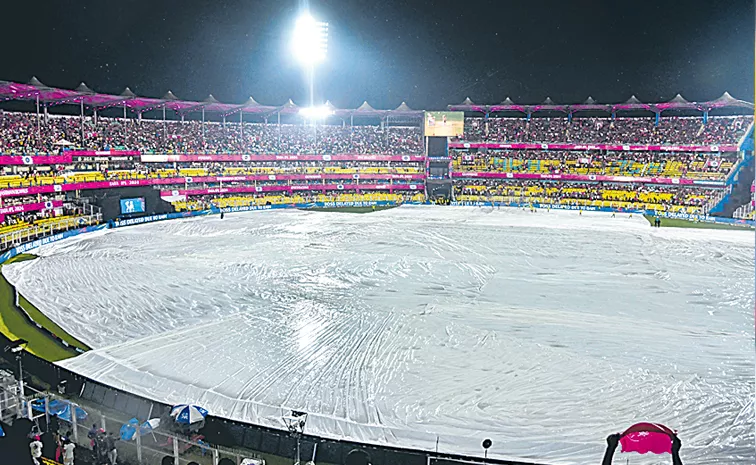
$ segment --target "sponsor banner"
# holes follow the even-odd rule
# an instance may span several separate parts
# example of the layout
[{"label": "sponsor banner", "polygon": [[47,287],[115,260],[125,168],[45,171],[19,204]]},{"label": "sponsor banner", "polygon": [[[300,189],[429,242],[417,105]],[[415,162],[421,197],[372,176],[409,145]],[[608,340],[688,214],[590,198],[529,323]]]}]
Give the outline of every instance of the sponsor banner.
[{"label": "sponsor banner", "polygon": [[246,155],[248,154],[225,154],[221,155],[215,154],[170,154],[141,154],[141,162],[148,163],[185,162],[203,162],[207,161],[218,162],[237,162],[241,161],[250,162],[281,161],[379,161],[410,162],[423,162],[425,157],[421,155],[382,155],[360,154],[318,155],[274,154]]},{"label": "sponsor banner", "polygon": [[477,178],[500,179],[528,179],[551,180],[602,182],[637,183],[686,185],[724,186],[725,181],[705,180],[698,180],[674,178],[641,177],[625,176],[588,175],[560,174],[522,173],[476,172],[451,172],[453,178]]},{"label": "sponsor banner", "polygon": [[0,255],[0,263],[3,263],[19,254],[23,253],[49,243],[55,242],[84,233],[105,229],[107,225],[96,225],[68,231],[42,238],[20,245],[9,250]]},{"label": "sponsor banner", "polygon": [[62,207],[63,205],[63,201],[55,200],[53,201],[33,203],[3,207],[0,208],[0,214],[5,215],[17,213],[45,210]]},{"label": "sponsor banner", "polygon": [[[102,157],[88,156],[75,156],[71,158],[73,162],[86,162],[90,163],[103,162]],[[118,157],[109,157],[106,161],[110,162],[114,162],[118,161],[127,162],[139,161],[139,157],[129,156],[124,157],[120,156]]]},{"label": "sponsor banner", "polygon": [[702,146],[658,145],[628,145],[606,144],[564,144],[554,143],[550,144],[530,143],[502,143],[480,142],[450,142],[448,147],[458,149],[469,148],[506,149],[519,150],[524,149],[588,151],[595,150],[628,151],[695,152],[738,152],[738,145]]},{"label": "sponsor banner", "polygon": [[69,150],[64,153],[74,156],[94,156],[105,157],[118,156],[122,157],[127,156],[139,156],[141,152],[137,151],[111,150],[103,151],[81,150]]},{"label": "sponsor banner", "polygon": [[64,164],[68,164],[72,163],[72,155],[48,156],[32,156],[26,155],[24,156],[0,156],[0,165],[43,165]]},{"label": "sponsor banner", "polygon": [[300,191],[326,191],[359,190],[363,191],[372,190],[387,190],[391,191],[404,190],[413,190],[422,189],[423,185],[413,184],[399,184],[395,185],[383,184],[316,184],[314,185],[293,185],[239,186],[196,189],[184,189],[160,191],[161,198],[168,201],[168,199],[184,196],[190,197],[193,196],[214,194],[245,193],[283,192],[288,193]]}]

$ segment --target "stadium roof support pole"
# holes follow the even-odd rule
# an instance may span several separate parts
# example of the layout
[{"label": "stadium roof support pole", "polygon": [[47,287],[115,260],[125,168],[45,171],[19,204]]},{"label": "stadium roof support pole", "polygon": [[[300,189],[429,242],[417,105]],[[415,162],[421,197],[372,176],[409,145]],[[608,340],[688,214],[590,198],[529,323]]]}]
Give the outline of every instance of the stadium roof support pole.
[{"label": "stadium roof support pole", "polygon": [[40,120],[40,105],[39,96],[37,93],[36,100],[36,106],[37,126],[37,142],[39,142],[41,137]]},{"label": "stadium roof support pole", "polygon": [[705,110],[703,113],[703,123],[706,124],[708,123],[709,110]]},{"label": "stadium roof support pole", "polygon": [[243,142],[244,133],[243,128],[244,130],[243,123],[243,111],[239,111],[240,119],[239,117],[240,127],[240,136]]},{"label": "stadium roof support pole", "polygon": [[126,105],[124,101],[123,108],[123,118],[126,119],[127,119],[127,116]]},{"label": "stadium roof support pole", "polygon": [[280,114],[280,110],[277,114],[277,126],[278,130],[277,143],[277,153],[280,153],[281,145],[281,127]]},{"label": "stadium roof support pole", "polygon": [[655,114],[655,121],[654,125],[657,126],[659,126],[660,120],[660,113],[662,112],[656,111]]},{"label": "stadium roof support pole", "polygon": [[353,112],[350,116],[350,150],[354,150],[353,142],[354,128],[354,117]]},{"label": "stadium roof support pole", "polygon": [[202,111],[202,120],[201,124],[202,128],[202,139],[203,147],[205,147],[206,146],[205,141],[205,109],[203,106]]},{"label": "stadium roof support pole", "polygon": [[85,144],[84,137],[84,103],[82,98],[80,101],[80,125],[81,141],[81,145],[83,149],[85,147],[84,142]]}]

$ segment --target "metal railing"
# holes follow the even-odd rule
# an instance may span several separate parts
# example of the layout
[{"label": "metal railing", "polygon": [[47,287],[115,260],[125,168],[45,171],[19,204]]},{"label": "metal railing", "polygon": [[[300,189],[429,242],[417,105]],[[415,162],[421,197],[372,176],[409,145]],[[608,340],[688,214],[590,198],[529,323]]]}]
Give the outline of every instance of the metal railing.
[{"label": "metal railing", "polygon": [[[25,385],[26,397],[19,396],[18,383],[12,375],[0,373],[0,414],[5,422],[18,417],[28,418],[34,422],[34,427],[40,431],[49,424],[51,415],[67,406],[67,415],[58,416],[59,433],[67,437],[80,448],[93,449],[92,430],[112,432],[119,440],[115,443],[119,460],[140,465],[159,465],[166,456],[173,457],[173,465],[185,465],[194,462],[200,465],[218,465],[222,459],[227,458],[237,465],[253,462],[258,465],[265,465],[265,460],[257,454],[249,451],[222,447],[208,444],[200,433],[188,436],[169,431],[159,426],[155,429],[142,428],[146,419],[140,420],[133,436],[122,437],[121,432],[122,427],[128,424],[129,419],[115,412],[107,412],[90,405],[75,403],[62,396],[47,392],[41,392]],[[162,423],[168,422],[164,417]]]},{"label": "metal railing", "polygon": [[749,202],[749,203],[737,208],[733,214],[733,218],[740,219],[753,219],[754,215],[754,211],[756,208],[753,203],[753,201]]},{"label": "metal railing", "polygon": [[7,250],[13,247],[44,237],[57,233],[98,224],[102,221],[102,215],[99,213],[69,217],[58,220],[54,220],[39,224],[33,224],[11,232],[0,234],[0,250]]}]

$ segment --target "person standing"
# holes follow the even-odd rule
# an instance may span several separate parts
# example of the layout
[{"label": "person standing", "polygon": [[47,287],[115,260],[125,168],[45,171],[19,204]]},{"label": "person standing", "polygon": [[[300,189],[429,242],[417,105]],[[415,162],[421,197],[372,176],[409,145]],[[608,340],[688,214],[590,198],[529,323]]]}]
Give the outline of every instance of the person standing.
[{"label": "person standing", "polygon": [[97,424],[93,424],[92,428],[89,430],[87,436],[90,440],[90,444],[96,455],[96,440],[98,432]]},{"label": "person standing", "polygon": [[30,450],[33,461],[35,465],[41,465],[41,461],[43,445],[40,439],[40,436],[35,436],[33,441],[30,444]]},{"label": "person standing", "polygon": [[111,431],[106,438],[105,442],[107,449],[107,454],[109,461],[110,465],[117,465],[117,454],[116,443],[117,439],[116,439]]},{"label": "person standing", "polygon": [[63,465],[74,465],[74,454],[75,444],[71,442],[68,438],[64,438],[63,443]]}]

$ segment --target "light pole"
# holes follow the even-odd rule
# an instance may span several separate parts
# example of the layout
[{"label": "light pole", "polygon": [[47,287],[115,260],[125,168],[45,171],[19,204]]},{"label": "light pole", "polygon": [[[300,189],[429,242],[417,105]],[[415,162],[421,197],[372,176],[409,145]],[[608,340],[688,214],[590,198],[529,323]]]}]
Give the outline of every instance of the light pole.
[{"label": "light pole", "polygon": [[288,430],[296,439],[296,458],[295,465],[300,465],[300,443],[302,434],[303,434],[307,418],[307,413],[299,411],[292,410],[288,416],[284,416],[283,420]]},{"label": "light pole", "polygon": [[485,439],[484,439],[482,443],[482,446],[484,450],[484,458],[487,458],[487,454],[488,450],[492,445],[492,443],[491,439],[487,439],[489,438]]},{"label": "light pole", "polygon": [[18,375],[19,397],[19,412],[21,412],[22,404],[25,397],[25,393],[23,379],[23,371],[21,354],[28,342],[23,339],[18,339],[9,343],[4,349],[5,352],[10,352],[14,354],[18,365]]}]

